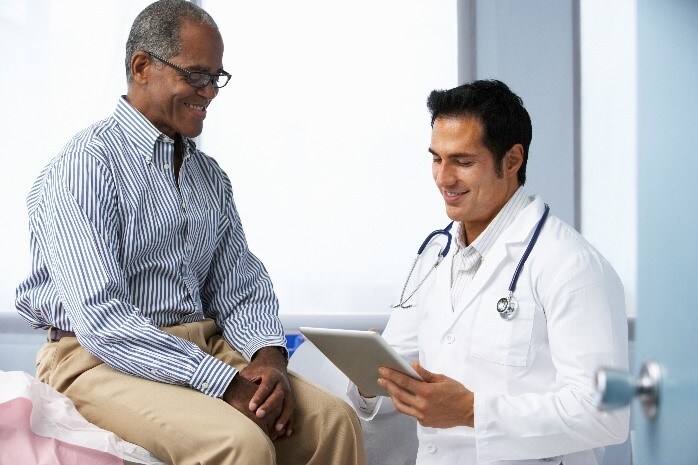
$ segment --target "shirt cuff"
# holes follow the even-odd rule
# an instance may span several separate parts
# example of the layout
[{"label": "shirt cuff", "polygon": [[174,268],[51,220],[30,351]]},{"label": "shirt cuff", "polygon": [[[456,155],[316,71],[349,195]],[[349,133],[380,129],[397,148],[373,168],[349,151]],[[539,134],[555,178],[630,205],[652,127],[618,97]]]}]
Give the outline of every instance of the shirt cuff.
[{"label": "shirt cuff", "polygon": [[237,370],[233,367],[225,363],[210,355],[206,355],[194,373],[190,381],[190,386],[195,389],[211,397],[222,397],[225,391],[235,375],[237,374]]},{"label": "shirt cuff", "polygon": [[378,396],[371,398],[365,398],[361,396],[356,385],[349,380],[346,393],[348,398],[352,404],[359,418],[366,421],[372,420],[376,415],[380,414],[387,413],[393,410],[390,398],[385,398],[382,396]]},{"label": "shirt cuff", "polygon": [[289,356],[288,351],[285,346],[277,345],[270,345],[259,348],[252,356],[253,360],[256,355],[258,351],[266,347],[272,347],[278,349],[278,350],[284,357],[287,365],[289,360]]},{"label": "shirt cuff", "polygon": [[285,339],[282,335],[281,338],[266,339],[256,338],[249,341],[242,351],[242,355],[250,362],[255,353],[262,348],[270,346],[276,346],[282,348],[286,355],[287,361],[288,359],[287,352],[285,346]]}]

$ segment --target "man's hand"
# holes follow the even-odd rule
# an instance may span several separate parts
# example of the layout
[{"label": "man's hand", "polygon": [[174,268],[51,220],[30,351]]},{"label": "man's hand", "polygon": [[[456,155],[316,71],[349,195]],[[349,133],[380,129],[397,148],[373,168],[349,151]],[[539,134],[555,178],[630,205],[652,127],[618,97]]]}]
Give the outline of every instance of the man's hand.
[{"label": "man's hand", "polygon": [[255,353],[250,364],[240,372],[242,376],[258,386],[248,405],[249,410],[255,413],[257,418],[273,422],[276,434],[290,436],[293,428],[295,402],[288,378],[286,367],[286,359],[282,352],[276,347],[264,347]]},{"label": "man's hand", "polygon": [[380,367],[379,372],[378,384],[388,390],[396,408],[400,412],[416,418],[422,426],[438,428],[447,428],[457,426],[474,426],[474,394],[457,381],[441,374],[434,374],[423,368],[415,361],[413,367],[424,381],[416,380],[404,374],[386,367]]},{"label": "man's hand", "polygon": [[[272,441],[278,437],[278,433],[275,428],[275,415],[270,414],[263,418],[258,418],[254,411],[250,410],[249,406],[251,401],[257,390],[258,386],[238,373],[233,379],[226,390],[223,396],[223,400],[233,407],[244,414],[255,423],[269,436]],[[279,408],[275,413],[278,415],[282,409]]]}]

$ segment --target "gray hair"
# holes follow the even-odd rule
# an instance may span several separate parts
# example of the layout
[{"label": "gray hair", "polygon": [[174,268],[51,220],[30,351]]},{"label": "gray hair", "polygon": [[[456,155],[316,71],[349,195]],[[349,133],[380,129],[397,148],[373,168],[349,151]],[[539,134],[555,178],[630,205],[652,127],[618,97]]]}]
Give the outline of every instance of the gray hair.
[{"label": "gray hair", "polygon": [[137,51],[148,51],[166,59],[181,53],[181,44],[179,34],[182,24],[187,21],[205,24],[218,32],[218,27],[211,16],[201,8],[194,4],[185,0],[158,0],[145,8],[134,20],[126,45],[126,53],[125,62],[127,81],[131,83],[131,59]]}]

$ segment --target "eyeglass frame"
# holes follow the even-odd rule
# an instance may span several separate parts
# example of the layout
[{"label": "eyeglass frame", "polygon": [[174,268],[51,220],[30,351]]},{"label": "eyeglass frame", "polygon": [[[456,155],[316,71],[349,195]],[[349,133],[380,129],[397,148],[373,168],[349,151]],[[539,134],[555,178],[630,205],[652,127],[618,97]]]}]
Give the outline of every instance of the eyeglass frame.
[{"label": "eyeglass frame", "polygon": [[[231,75],[224,71],[217,74],[213,74],[197,71],[193,72],[180,67],[149,51],[145,50],[151,57],[173,68],[185,76],[188,84],[197,89],[201,89],[210,84],[216,89],[224,88],[230,80]],[[194,73],[208,77],[206,83],[200,86],[197,86],[191,83]],[[221,77],[227,78],[224,84],[219,86],[216,81]]]}]

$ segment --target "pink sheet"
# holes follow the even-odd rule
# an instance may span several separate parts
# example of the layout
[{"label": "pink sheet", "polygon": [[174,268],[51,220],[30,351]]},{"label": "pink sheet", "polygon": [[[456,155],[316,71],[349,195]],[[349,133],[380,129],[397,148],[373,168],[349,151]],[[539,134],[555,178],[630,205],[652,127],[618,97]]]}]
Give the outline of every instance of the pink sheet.
[{"label": "pink sheet", "polygon": [[92,424],[82,417],[70,400],[47,384],[41,383],[28,373],[16,371],[6,372],[0,370],[0,465],[124,465],[128,464],[165,465],[146,450]]},{"label": "pink sheet", "polygon": [[32,403],[28,398],[19,397],[0,404],[0,456],[0,464],[15,465],[25,464],[48,465],[79,465],[84,464],[123,465],[123,460],[110,454],[76,445],[66,443],[57,439],[37,435],[31,430],[30,423],[31,414],[33,407]]}]

